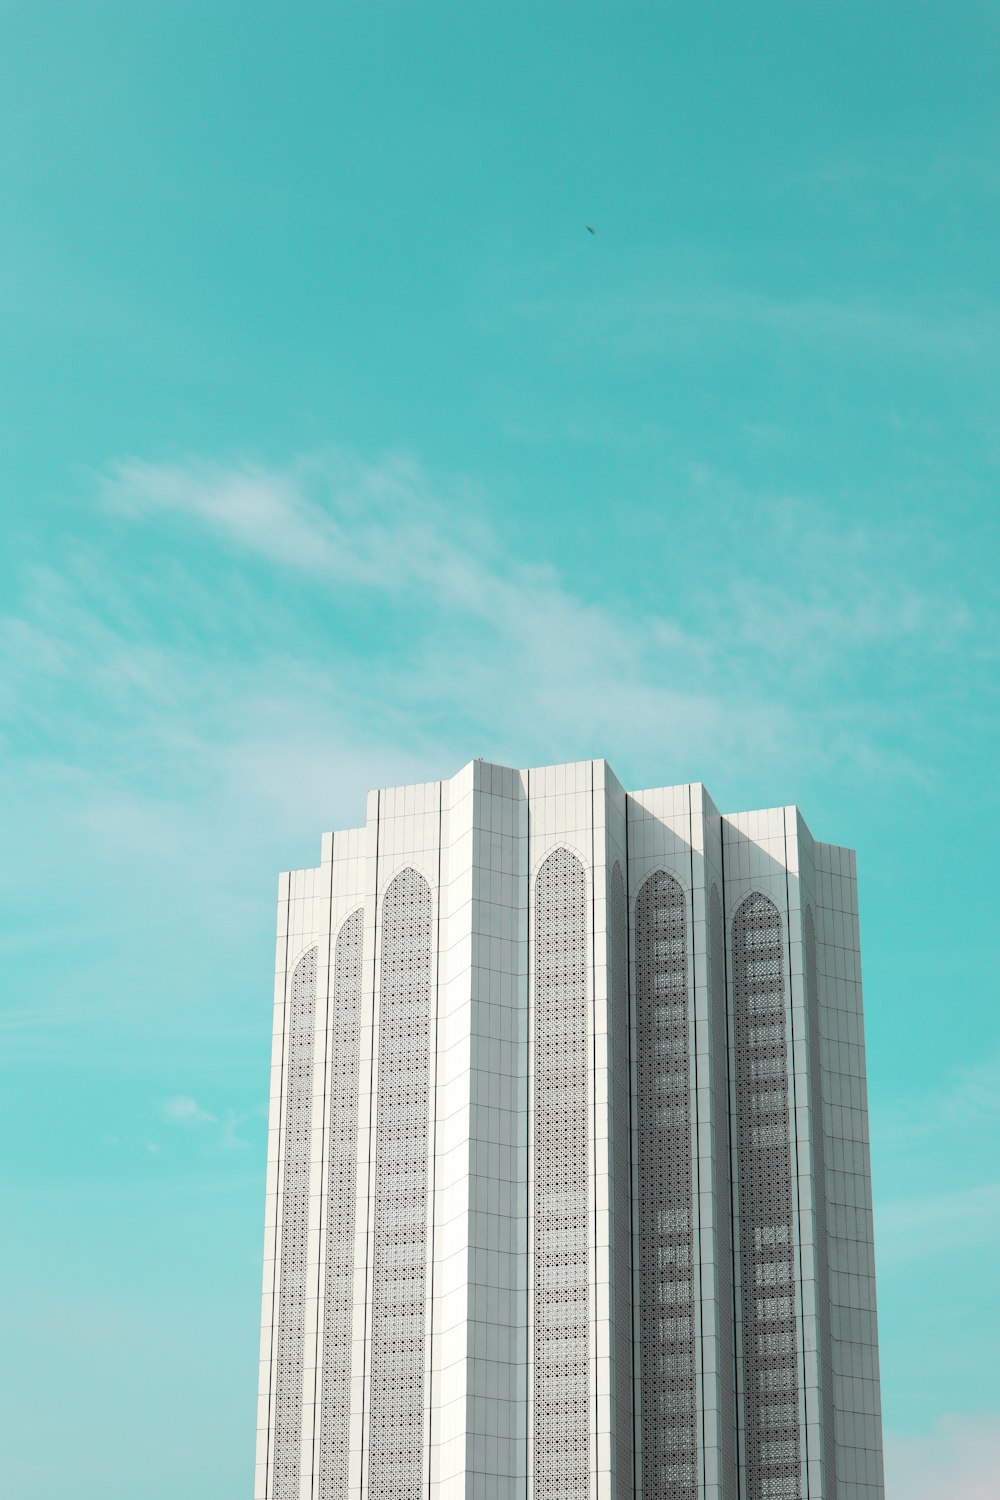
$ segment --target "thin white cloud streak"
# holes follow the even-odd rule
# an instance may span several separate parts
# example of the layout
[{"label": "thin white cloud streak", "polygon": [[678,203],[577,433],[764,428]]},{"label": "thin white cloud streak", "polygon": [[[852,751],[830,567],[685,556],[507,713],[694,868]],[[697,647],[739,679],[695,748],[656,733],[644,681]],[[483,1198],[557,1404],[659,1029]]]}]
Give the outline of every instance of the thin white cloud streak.
[{"label": "thin white cloud streak", "polygon": [[131,517],[169,513],[190,518],[271,561],[392,593],[410,587],[427,587],[474,612],[488,613],[503,582],[475,553],[485,536],[475,537],[457,507],[452,512],[436,500],[416,464],[398,455],[377,464],[361,464],[338,454],[301,457],[283,469],[245,463],[223,464],[196,459],[178,464],[153,464],[130,458],[111,467],[102,484],[103,501],[110,508]]},{"label": "thin white cloud streak", "polygon": [[881,363],[912,359],[935,361],[979,359],[995,362],[997,310],[991,305],[971,313],[934,314],[921,307],[852,298],[803,297],[795,299],[693,285],[687,295],[664,294],[660,275],[650,278],[632,264],[627,282],[592,295],[558,293],[514,300],[511,311],[520,324],[543,330],[562,360],[599,348],[607,358],[678,358],[699,351],[714,340],[724,340],[728,348],[743,338],[782,340],[850,358],[874,357]]},{"label": "thin white cloud streak", "polygon": [[885,1434],[886,1500],[995,1500],[1000,1493],[1000,1413],[986,1413],[979,1415],[949,1415],[941,1418],[930,1433],[917,1435]]}]

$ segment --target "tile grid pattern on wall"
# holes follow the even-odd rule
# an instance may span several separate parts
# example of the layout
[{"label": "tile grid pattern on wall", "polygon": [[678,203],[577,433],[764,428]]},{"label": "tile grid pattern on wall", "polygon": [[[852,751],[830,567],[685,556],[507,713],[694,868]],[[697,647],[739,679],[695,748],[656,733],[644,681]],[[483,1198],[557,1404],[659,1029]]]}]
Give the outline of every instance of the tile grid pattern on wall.
[{"label": "tile grid pattern on wall", "polygon": [[378,1061],[369,1438],[369,1493],[373,1500],[420,1500],[424,1482],[424,1402],[426,1343],[427,1232],[432,944],[432,904],[429,884],[418,871],[406,867],[394,880],[383,897]]},{"label": "tile grid pattern on wall", "polygon": [[300,1486],[311,1132],[318,948],[314,946],[301,957],[293,972],[290,989],[285,1090],[283,1181],[281,1205],[280,1268],[274,1425],[273,1500],[299,1500]]},{"label": "tile grid pattern on wall", "polygon": [[812,908],[807,906],[804,921],[804,962],[807,1017],[810,1114],[815,1215],[816,1303],[820,1353],[821,1415],[823,1434],[823,1500],[837,1500],[835,1424],[830,1306],[829,1246],[821,1051],[819,986],[816,932]]},{"label": "tile grid pattern on wall", "polygon": [[317,1464],[319,1500],[338,1500],[346,1493],[348,1481],[352,1317],[353,1312],[355,1207],[358,1122],[358,1087],[363,945],[363,911],[358,909],[343,922],[336,941],[329,1032],[329,1062],[328,1167],[326,1184],[320,1440]]},{"label": "tile grid pattern on wall", "polygon": [[799,1408],[800,1390],[796,1332],[795,1267],[783,939],[781,917],[773,901],[754,891],[738,906],[733,925],[734,992],[737,1082],[737,1147],[739,1186],[746,1439],[746,1500],[802,1500]]},{"label": "tile grid pattern on wall", "polygon": [[882,1500],[884,1491],[874,1255],[856,864],[851,850],[818,843],[814,845],[819,988],[823,1021],[821,1052],[827,1108],[825,1154],[828,1210],[832,1350],[837,1431],[837,1475],[844,1500]]},{"label": "tile grid pattern on wall", "polygon": [[589,1107],[587,899],[585,873],[579,858],[560,846],[544,861],[534,881],[534,1288],[533,1399],[534,1491],[537,1500],[589,1500],[588,1235],[590,1230],[588,1168],[588,1119]]},{"label": "tile grid pattern on wall", "polygon": [[697,1489],[697,1417],[694,1328],[692,1128],[690,1085],[690,1009],[686,899],[678,880],[661,869],[647,877],[635,903],[638,1075],[640,1340],[643,1492],[647,1500],[695,1500]]}]

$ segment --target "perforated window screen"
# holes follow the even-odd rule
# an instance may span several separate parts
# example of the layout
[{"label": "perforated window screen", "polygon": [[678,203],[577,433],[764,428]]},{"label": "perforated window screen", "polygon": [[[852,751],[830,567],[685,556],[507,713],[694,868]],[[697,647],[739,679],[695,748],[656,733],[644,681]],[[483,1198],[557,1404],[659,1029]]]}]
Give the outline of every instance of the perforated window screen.
[{"label": "perforated window screen", "polygon": [[694,1318],[692,1113],[686,896],[677,880],[664,871],[656,871],[644,882],[637,899],[635,916],[638,1076],[640,1341],[643,1492],[651,1500],[695,1500],[697,1489],[697,1429]]},{"label": "perforated window screen", "polygon": [[587,1500],[589,1492],[588,1245],[588,1128],[589,1064],[587,1040],[588,966],[586,876],[580,860],[562,847],[549,855],[536,875],[534,893],[534,1194],[534,1276],[533,1401],[534,1489],[537,1500]]},{"label": "perforated window screen", "polygon": [[432,954],[432,905],[429,884],[420,873],[408,867],[393,880],[383,899],[379,1022],[369,1441],[369,1489],[373,1500],[419,1500],[423,1481],[430,1043]]},{"label": "perforated window screen", "polygon": [[633,1404],[631,1208],[630,1029],[628,967],[628,910],[621,864],[614,862],[609,885],[609,980],[611,1013],[612,1071],[611,1122],[612,1140],[614,1279],[614,1367],[616,1486],[617,1500],[632,1500],[634,1476],[633,1447]]},{"label": "perforated window screen", "polygon": [[347,1493],[348,1467],[358,1104],[358,1079],[363,937],[363,912],[359,909],[345,920],[336,939],[329,1017],[328,1120],[328,1162],[325,1212],[323,1316],[321,1366],[322,1370],[318,1488],[319,1500],[338,1500]]},{"label": "perforated window screen", "polygon": [[786,1003],[782,922],[776,906],[764,895],[754,891],[738,907],[733,925],[738,1167],[746,1441],[746,1494],[749,1500],[802,1500],[793,1218]]},{"label": "perforated window screen", "polygon": [[821,1047],[819,980],[815,925],[812,910],[807,905],[804,923],[804,956],[810,1084],[810,1126],[812,1131],[816,1254],[816,1313],[818,1333],[821,1392],[823,1474],[823,1500],[836,1500],[837,1488],[834,1415],[827,1202]]},{"label": "perforated window screen", "polygon": [[293,972],[289,992],[284,1089],[285,1093],[276,1376],[273,1427],[273,1500],[299,1500],[301,1456],[305,1307],[306,1299],[310,1157],[317,966],[318,949],[314,946],[301,957]]},{"label": "perforated window screen", "polygon": [[709,901],[709,972],[711,1027],[713,1139],[713,1162],[715,1182],[720,1388],[721,1500],[738,1500],[737,1433],[735,1387],[735,1348],[731,1174],[730,1153],[728,1051],[724,917],[718,887],[712,884]]}]

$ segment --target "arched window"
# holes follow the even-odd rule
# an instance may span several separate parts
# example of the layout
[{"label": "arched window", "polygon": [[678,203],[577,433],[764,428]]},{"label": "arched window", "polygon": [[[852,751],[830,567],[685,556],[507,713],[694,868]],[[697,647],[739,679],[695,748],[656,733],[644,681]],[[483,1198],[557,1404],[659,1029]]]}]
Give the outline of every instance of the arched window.
[{"label": "arched window", "polygon": [[369,1490],[372,1500],[421,1500],[424,1482],[424,1415],[432,938],[432,904],[429,883],[418,871],[407,867],[390,883],[382,903],[381,973],[379,1019],[369,1442]]},{"label": "arched window", "polygon": [[289,990],[284,1090],[285,1096],[278,1303],[277,1362],[274,1416],[273,1500],[299,1500],[300,1484],[305,1312],[307,1272],[309,1187],[317,967],[318,949],[314,946],[300,958],[293,972]]},{"label": "arched window", "polygon": [[326,1185],[320,1441],[317,1459],[320,1500],[339,1500],[347,1493],[348,1473],[358,1110],[358,1085],[364,914],[360,908],[344,920],[336,939],[328,1027],[328,1164]]},{"label": "arched window", "polygon": [[746,1493],[749,1500],[770,1500],[776,1496],[801,1497],[799,1366],[796,1335],[795,1270],[786,1003],[782,918],[773,902],[760,892],[751,892],[738,908],[733,924],[738,1169],[746,1440]]},{"label": "arched window", "polygon": [[534,881],[534,1153],[534,1336],[533,1403],[534,1493],[538,1500],[589,1500],[588,1242],[590,1223],[588,1156],[589,1066],[587,1039],[588,966],[586,877],[582,862],[566,848],[557,848],[545,859]]},{"label": "arched window", "polygon": [[697,1412],[694,1333],[695,1309],[693,1253],[693,1183],[690,1006],[687,906],[683,888],[673,876],[662,869],[651,874],[640,889],[635,913],[637,1014],[640,1327],[643,1490],[649,1500],[697,1500]]}]

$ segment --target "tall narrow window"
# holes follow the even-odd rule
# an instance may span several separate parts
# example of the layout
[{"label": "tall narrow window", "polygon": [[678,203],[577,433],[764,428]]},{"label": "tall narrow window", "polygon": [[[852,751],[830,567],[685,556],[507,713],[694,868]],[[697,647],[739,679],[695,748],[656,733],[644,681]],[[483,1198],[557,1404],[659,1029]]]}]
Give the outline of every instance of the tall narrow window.
[{"label": "tall narrow window", "polygon": [[687,917],[684,891],[676,879],[663,870],[654,872],[642,886],[635,906],[638,1076],[640,1317],[643,1490],[649,1500],[695,1500],[697,1489],[697,1416],[694,1323],[692,1102]]},{"label": "tall narrow window", "polygon": [[326,1183],[320,1439],[318,1458],[319,1500],[340,1500],[347,1494],[350,1403],[358,1103],[358,1081],[363,935],[363,911],[359,909],[346,919],[337,935],[328,1025],[328,1166]]},{"label": "tall narrow window", "polygon": [[742,1294],[746,1452],[746,1494],[749,1500],[801,1500],[799,1373],[796,1339],[795,1275],[786,1002],[782,922],[774,902],[755,891],[744,899],[734,916],[733,939],[737,1100],[737,1143]]},{"label": "tall narrow window", "polygon": [[589,1489],[588,1270],[589,1201],[588,1144],[589,1063],[587,1041],[588,961],[586,877],[580,860],[563,847],[550,854],[536,875],[534,891],[534,1283],[533,1402],[534,1492],[538,1500],[587,1500]]},{"label": "tall narrow window", "polygon": [[609,981],[612,1083],[611,1114],[613,1187],[614,1303],[614,1399],[616,1486],[617,1500],[632,1500],[634,1479],[633,1440],[632,1274],[631,1108],[628,915],[625,886],[620,863],[614,862],[609,884]]},{"label": "tall narrow window", "polygon": [[299,1500],[300,1485],[305,1315],[308,1241],[309,1186],[317,966],[318,950],[314,946],[301,957],[293,971],[289,992],[284,1090],[285,1095],[279,1277],[276,1386],[274,1415],[273,1500]]},{"label": "tall narrow window", "polygon": [[432,905],[429,884],[417,871],[407,867],[390,884],[382,904],[381,978],[379,1020],[369,1443],[369,1489],[373,1500],[420,1500],[424,1479],[424,1418],[432,935]]}]

